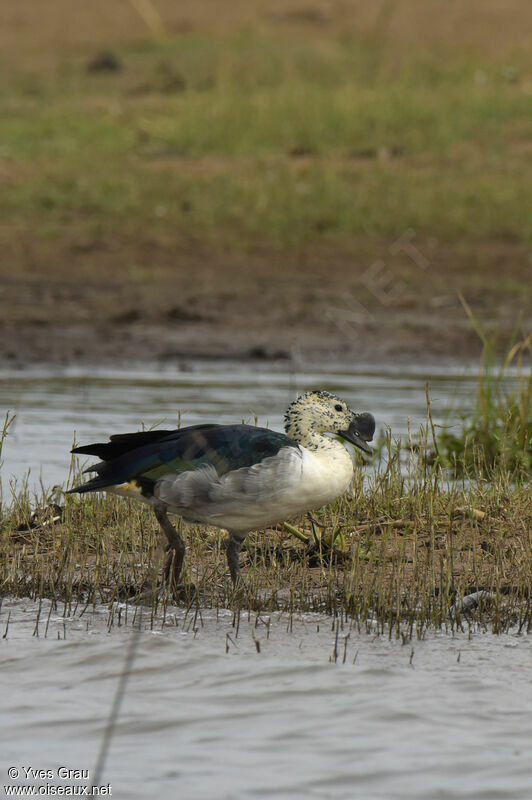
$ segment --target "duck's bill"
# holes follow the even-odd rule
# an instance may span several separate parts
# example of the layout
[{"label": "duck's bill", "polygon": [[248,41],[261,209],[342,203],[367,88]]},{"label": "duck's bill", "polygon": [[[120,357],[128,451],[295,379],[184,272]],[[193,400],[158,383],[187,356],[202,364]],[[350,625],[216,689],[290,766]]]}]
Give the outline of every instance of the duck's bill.
[{"label": "duck's bill", "polygon": [[342,438],[351,443],[363,451],[369,454],[373,453],[372,448],[366,443],[372,440],[375,430],[375,421],[373,416],[366,412],[355,416],[348,429],[339,433]]}]

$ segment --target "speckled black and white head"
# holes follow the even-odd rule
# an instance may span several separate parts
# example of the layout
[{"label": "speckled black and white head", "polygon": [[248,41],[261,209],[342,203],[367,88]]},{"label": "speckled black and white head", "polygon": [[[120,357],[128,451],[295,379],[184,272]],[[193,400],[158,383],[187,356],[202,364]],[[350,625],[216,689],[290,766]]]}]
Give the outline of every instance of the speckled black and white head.
[{"label": "speckled black and white head", "polygon": [[372,415],[366,412],[357,414],[350,409],[345,401],[333,394],[323,390],[312,390],[301,395],[288,407],[285,417],[285,430],[288,436],[304,444],[312,433],[322,434],[327,433],[335,434],[352,443],[367,453],[372,453],[371,449],[367,444],[373,437],[375,429],[375,421]]}]

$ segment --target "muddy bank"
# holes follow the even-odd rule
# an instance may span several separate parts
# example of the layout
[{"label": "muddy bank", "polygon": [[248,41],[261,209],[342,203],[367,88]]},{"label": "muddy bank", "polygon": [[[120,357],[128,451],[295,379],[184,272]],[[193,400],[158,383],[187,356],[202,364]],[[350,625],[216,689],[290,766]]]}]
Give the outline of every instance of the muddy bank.
[{"label": "muddy bank", "polygon": [[108,363],[131,360],[170,361],[188,357],[247,357],[251,358],[334,357],[365,364],[382,359],[417,360],[470,358],[480,353],[480,345],[461,305],[459,291],[489,331],[510,334],[520,308],[524,311],[523,327],[530,326],[530,305],[527,300],[530,253],[524,245],[505,242],[465,242],[446,244],[408,234],[400,242],[361,240],[280,251],[268,246],[229,247],[227,243],[177,238],[81,238],[67,235],[60,241],[48,241],[4,230],[1,234],[3,252],[0,300],[0,362],[14,366],[43,361],[59,363]]}]

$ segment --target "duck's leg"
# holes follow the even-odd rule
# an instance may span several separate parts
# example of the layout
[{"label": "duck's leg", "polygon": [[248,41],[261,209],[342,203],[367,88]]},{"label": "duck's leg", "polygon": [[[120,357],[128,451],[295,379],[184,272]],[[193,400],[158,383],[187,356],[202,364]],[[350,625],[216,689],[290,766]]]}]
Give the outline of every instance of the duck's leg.
[{"label": "duck's leg", "polygon": [[166,536],[168,543],[168,555],[165,564],[163,573],[165,582],[174,590],[178,588],[186,547],[183,539],[170,521],[167,514],[168,506],[162,500],[156,500],[153,506],[156,517],[161,529]]},{"label": "duck's leg", "polygon": [[226,546],[227,560],[232,581],[236,590],[241,584],[239,561],[239,556],[245,536],[229,532],[229,537],[226,541]]}]

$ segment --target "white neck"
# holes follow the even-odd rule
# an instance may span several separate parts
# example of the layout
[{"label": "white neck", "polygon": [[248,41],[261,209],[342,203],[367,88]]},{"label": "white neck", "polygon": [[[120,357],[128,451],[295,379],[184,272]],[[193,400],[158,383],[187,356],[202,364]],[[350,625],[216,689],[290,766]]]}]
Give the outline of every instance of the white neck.
[{"label": "white neck", "polygon": [[312,502],[316,501],[314,507],[330,502],[347,489],[353,480],[353,461],[351,455],[340,441],[315,431],[300,442],[304,454],[303,459],[303,470],[307,480],[311,480],[310,476],[313,475],[316,480],[315,495]]}]

